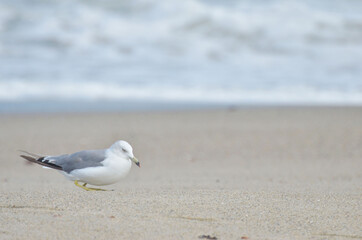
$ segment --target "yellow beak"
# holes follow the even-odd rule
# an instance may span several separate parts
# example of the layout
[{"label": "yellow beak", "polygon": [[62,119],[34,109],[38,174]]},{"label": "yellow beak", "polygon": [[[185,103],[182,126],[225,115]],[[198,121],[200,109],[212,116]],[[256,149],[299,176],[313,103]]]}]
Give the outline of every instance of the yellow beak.
[{"label": "yellow beak", "polygon": [[140,167],[140,163],[138,159],[136,157],[132,157],[134,158],[131,158],[131,162],[132,161],[139,167]]}]

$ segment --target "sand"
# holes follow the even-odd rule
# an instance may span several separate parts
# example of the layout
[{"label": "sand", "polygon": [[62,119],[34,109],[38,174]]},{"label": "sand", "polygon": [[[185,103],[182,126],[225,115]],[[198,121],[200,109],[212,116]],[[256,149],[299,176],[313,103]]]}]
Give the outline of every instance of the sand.
[{"label": "sand", "polygon": [[[214,238],[221,239],[362,239],[362,108],[354,107],[256,107],[250,108],[201,111],[175,112],[13,115],[0,115],[0,239],[210,239]],[[142,167],[138,168],[134,165],[129,175],[122,181],[104,188],[115,190],[104,192],[88,192],[79,188],[55,171],[28,164],[18,156],[17,149],[53,155],[85,149],[106,148],[118,139],[128,140],[133,146],[135,155],[140,159]]]}]

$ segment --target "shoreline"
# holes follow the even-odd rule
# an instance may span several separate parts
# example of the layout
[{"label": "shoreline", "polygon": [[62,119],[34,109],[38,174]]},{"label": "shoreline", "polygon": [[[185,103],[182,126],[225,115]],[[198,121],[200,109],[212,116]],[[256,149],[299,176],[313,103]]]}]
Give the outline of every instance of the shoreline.
[{"label": "shoreline", "polygon": [[230,110],[257,108],[358,108],[362,107],[362,103],[351,104],[337,103],[257,103],[239,103],[217,102],[196,102],[160,101],[132,100],[125,100],[123,101],[40,101],[12,102],[0,102],[0,115],[9,114],[27,114],[62,113],[74,114],[79,113],[122,113],[143,112],[147,112],[190,111],[221,110],[229,109]]}]

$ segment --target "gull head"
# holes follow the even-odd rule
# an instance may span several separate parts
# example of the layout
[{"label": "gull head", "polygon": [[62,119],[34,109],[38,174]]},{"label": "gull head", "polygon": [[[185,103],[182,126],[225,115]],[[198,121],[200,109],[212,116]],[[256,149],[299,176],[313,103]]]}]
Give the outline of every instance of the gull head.
[{"label": "gull head", "polygon": [[133,149],[131,145],[128,142],[122,140],[115,142],[109,149],[115,154],[122,158],[131,160],[133,162],[139,167],[140,167],[140,163],[133,153]]}]

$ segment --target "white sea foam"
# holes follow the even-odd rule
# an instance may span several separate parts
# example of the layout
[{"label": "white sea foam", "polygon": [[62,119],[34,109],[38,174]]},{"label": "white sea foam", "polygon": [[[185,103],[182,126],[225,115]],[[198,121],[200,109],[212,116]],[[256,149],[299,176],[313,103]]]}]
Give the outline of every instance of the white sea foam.
[{"label": "white sea foam", "polygon": [[109,101],[132,100],[179,102],[184,102],[238,104],[266,104],[338,104],[342,104],[359,105],[362,101],[362,95],[357,91],[344,92],[332,90],[320,90],[302,87],[278,87],[271,89],[260,89],[246,90],[234,88],[222,88],[224,89],[209,87],[210,88],[190,86],[177,87],[173,86],[158,86],[158,85],[139,88],[135,86],[122,86],[111,83],[106,84],[97,82],[87,83],[60,83],[40,82],[31,84],[18,81],[13,81],[10,83],[0,83],[0,101],[21,101],[29,99],[40,101],[55,101],[61,99],[74,101]]},{"label": "white sea foam", "polygon": [[299,103],[362,104],[362,30],[362,1],[325,0],[315,1],[310,0],[296,1],[277,0],[271,1],[226,1],[222,2],[189,0],[181,1],[172,0],[168,1],[145,0],[125,1],[108,0],[104,1],[60,0],[43,1],[3,0],[0,4],[0,101],[24,101],[37,99],[76,100],[94,101],[99,99],[116,100],[125,99],[179,101],[198,101],[244,103]]}]

